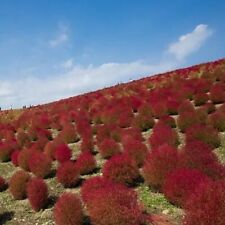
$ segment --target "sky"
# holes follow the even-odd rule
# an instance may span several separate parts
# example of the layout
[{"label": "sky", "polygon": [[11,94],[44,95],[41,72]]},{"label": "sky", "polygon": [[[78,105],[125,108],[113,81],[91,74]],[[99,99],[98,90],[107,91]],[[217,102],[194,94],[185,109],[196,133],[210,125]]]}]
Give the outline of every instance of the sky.
[{"label": "sky", "polygon": [[171,1],[165,0],[154,1],[150,0],[38,0],[0,0],[0,108],[6,109],[45,103],[88,92],[131,80],[171,70],[218,59],[225,57],[225,0],[219,0],[175,0]]}]

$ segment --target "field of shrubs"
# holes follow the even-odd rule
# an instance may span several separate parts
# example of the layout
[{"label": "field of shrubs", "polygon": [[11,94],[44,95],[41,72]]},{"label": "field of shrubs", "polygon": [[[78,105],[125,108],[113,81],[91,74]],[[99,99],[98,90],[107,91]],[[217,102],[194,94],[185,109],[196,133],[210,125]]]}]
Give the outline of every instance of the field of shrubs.
[{"label": "field of shrubs", "polygon": [[20,110],[0,111],[0,224],[23,225],[83,225],[225,225],[225,59],[212,62],[149,77],[97,91],[47,104]]}]

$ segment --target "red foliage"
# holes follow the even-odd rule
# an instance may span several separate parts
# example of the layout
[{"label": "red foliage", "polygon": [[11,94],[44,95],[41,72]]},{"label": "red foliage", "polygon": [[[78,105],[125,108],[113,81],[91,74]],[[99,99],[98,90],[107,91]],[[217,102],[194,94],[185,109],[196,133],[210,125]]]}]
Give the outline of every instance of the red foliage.
[{"label": "red foliage", "polygon": [[219,164],[218,161],[217,157],[213,151],[212,152],[213,148],[203,142],[199,141],[191,141],[193,142],[188,142],[180,152],[179,157],[179,167],[182,168],[186,168],[197,169],[213,179],[221,179],[224,175],[225,169],[222,168],[222,165]]},{"label": "red foliage", "polygon": [[143,224],[145,219],[142,213],[142,210],[139,204],[138,205],[137,195],[135,191],[122,185],[116,184],[111,184],[113,185],[101,187],[94,191],[93,193],[86,203],[89,216],[92,223],[93,224],[103,225],[107,224],[120,225],[139,225]]},{"label": "red foliage", "polygon": [[212,126],[216,129],[221,132],[225,131],[225,112],[219,111],[214,112],[213,114],[209,115],[208,120],[208,124]]},{"label": "red foliage", "polygon": [[116,154],[117,154],[121,151],[120,148],[119,144],[114,140],[110,138],[105,138],[102,142],[98,144],[98,150],[100,154],[103,158],[109,158]]},{"label": "red foliage", "polygon": [[63,163],[58,167],[56,174],[57,181],[63,185],[65,187],[72,187],[78,183],[79,179],[79,170],[76,166],[74,162],[70,161],[67,161]]},{"label": "red foliage", "polygon": [[57,146],[55,150],[55,159],[61,163],[65,162],[71,159],[72,155],[71,149],[69,148],[67,144],[61,144]]},{"label": "red foliage", "polygon": [[83,218],[82,207],[81,202],[79,198],[76,194],[70,193],[64,192],[57,201],[55,205],[53,210],[54,220],[56,224],[57,225],[80,225],[84,224],[82,222]]},{"label": "red foliage", "polygon": [[132,124],[132,128],[133,127],[140,129],[142,131],[146,131],[153,127],[154,124],[154,120],[152,116],[147,116],[139,114],[137,115],[133,118]]},{"label": "red foliage", "polygon": [[100,188],[102,188],[106,186],[110,186],[113,185],[113,182],[101,176],[96,176],[88,179],[82,184],[81,191],[82,200],[86,203],[87,203],[90,198],[91,200],[91,196],[95,194],[93,193]]},{"label": "red foliage", "polygon": [[91,173],[95,168],[96,170],[97,164],[95,157],[89,152],[87,150],[86,152],[82,152],[78,157],[76,161],[76,165],[78,169],[80,174],[83,175],[85,175]]},{"label": "red foliage", "polygon": [[26,188],[27,184],[30,179],[30,175],[26,172],[22,170],[18,170],[20,171],[15,172],[12,176],[9,182],[9,190],[12,195],[13,195],[14,199],[19,200],[26,198]]},{"label": "red foliage", "polygon": [[1,175],[0,178],[0,192],[5,190],[7,188],[7,184],[5,180]]},{"label": "red foliage", "polygon": [[60,144],[64,144],[64,143],[61,139],[57,138],[53,140],[48,142],[48,144],[47,142],[44,148],[44,153],[53,160],[55,159],[55,151],[58,145],[59,146]]},{"label": "red foliage", "polygon": [[214,84],[210,89],[210,95],[209,93],[210,99],[214,104],[222,103],[225,102],[225,96],[224,85],[218,84]]},{"label": "red foliage", "polygon": [[152,106],[152,115],[157,118],[159,118],[163,116],[168,115],[168,111],[167,107],[166,102],[156,101],[158,102],[154,102],[151,106]]},{"label": "red foliage", "polygon": [[175,147],[177,146],[179,142],[178,140],[178,136],[175,130],[172,129],[172,128],[165,124],[161,123],[158,123],[154,126],[153,131],[153,132],[149,139],[149,142],[152,148],[156,148],[163,144],[168,144]]},{"label": "red foliage", "polygon": [[208,100],[209,98],[207,93],[197,93],[196,95],[195,93],[193,100],[194,98],[194,102],[195,106],[199,106],[205,104]]},{"label": "red foliage", "polygon": [[185,214],[184,224],[187,225],[223,225],[225,220],[225,200],[224,202],[225,196],[225,181],[217,181],[215,182],[205,182],[200,185],[190,197],[187,203],[186,204],[185,208],[186,216]]},{"label": "red foliage", "polygon": [[176,122],[174,118],[171,116],[167,115],[162,117],[161,117],[158,122],[158,123],[162,123],[167,125],[171,127],[171,128],[175,128],[176,126]]},{"label": "red foliage", "polygon": [[12,152],[11,156],[11,160],[14,165],[14,166],[18,166],[18,158],[20,151],[18,150],[16,150]]},{"label": "red foliage", "polygon": [[128,142],[132,139],[139,141],[142,141],[140,142],[144,141],[144,139],[140,130],[141,129],[130,127],[132,128],[130,128],[123,130],[122,129],[121,136],[121,140],[122,144],[126,144]]},{"label": "red foliage", "polygon": [[201,182],[206,182],[211,180],[203,173],[198,170],[194,169],[176,169],[169,173],[165,180],[163,187],[163,192],[168,200],[174,204],[178,205],[179,206],[184,206],[189,197],[198,186]]},{"label": "red foliage", "polygon": [[131,140],[123,145],[124,149],[124,152],[128,154],[136,163],[138,166],[142,166],[148,152],[148,150],[145,144],[139,141],[132,139]]},{"label": "red foliage", "polygon": [[79,141],[80,139],[75,128],[72,124],[66,124],[63,128],[63,129],[60,133],[58,137],[61,139],[66,143],[73,143]]},{"label": "red foliage", "polygon": [[12,153],[14,149],[13,150],[13,146],[10,145],[10,142],[0,142],[0,162],[5,162],[10,160],[11,153]]},{"label": "red foliage", "polygon": [[25,131],[21,129],[18,129],[17,134],[17,141],[19,146],[22,147],[29,147],[31,143],[29,136],[28,136],[26,132],[25,134]]},{"label": "red foliage", "polygon": [[135,180],[139,177],[139,173],[138,168],[135,162],[126,154],[120,154],[114,156],[104,164],[103,171],[103,175],[105,178],[110,180],[116,182],[124,184],[129,185],[133,184]]},{"label": "red foliage", "polygon": [[196,109],[194,109],[194,105],[189,101],[191,100],[185,100],[179,105],[178,109],[178,113],[180,114],[184,112],[188,112],[186,111],[191,112],[192,112]]},{"label": "red foliage", "polygon": [[194,140],[198,140],[204,142],[209,145],[215,148],[219,147],[220,143],[219,135],[217,130],[209,126],[208,126],[201,124],[197,124],[190,127],[186,130],[186,142],[190,142]]},{"label": "red foliage", "polygon": [[88,152],[93,152],[94,147],[93,138],[91,137],[83,137],[81,141],[80,148],[81,152],[90,151]]},{"label": "red foliage", "polygon": [[39,211],[39,210],[44,208],[47,202],[48,198],[48,188],[46,184],[42,178],[33,178],[28,182],[27,187],[27,196],[31,206],[34,211]]},{"label": "red foliage", "polygon": [[28,149],[24,149],[19,152],[18,159],[18,163],[19,167],[27,171],[29,171],[29,163],[28,163],[31,156],[31,155],[36,151],[31,148]]},{"label": "red foliage", "polygon": [[170,171],[174,170],[177,166],[178,154],[176,149],[167,144],[165,144],[153,150],[147,155],[143,168],[142,173],[146,183],[151,186],[157,189],[160,189],[164,182],[165,178]]},{"label": "red foliage", "polygon": [[48,157],[45,153],[39,152],[34,152],[29,159],[28,163],[30,171],[38,177],[44,178],[50,174],[51,170],[52,162],[51,158]]}]

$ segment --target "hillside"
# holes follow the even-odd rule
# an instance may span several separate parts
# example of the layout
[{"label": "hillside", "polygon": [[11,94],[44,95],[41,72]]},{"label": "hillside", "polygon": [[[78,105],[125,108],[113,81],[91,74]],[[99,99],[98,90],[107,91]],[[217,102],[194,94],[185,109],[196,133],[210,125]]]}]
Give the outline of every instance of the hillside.
[{"label": "hillside", "polygon": [[[50,103],[19,110],[8,110],[0,112],[0,224],[17,225],[21,224],[32,225],[41,225],[64,224],[131,225],[152,224],[159,225],[177,225],[181,224],[194,225],[224,225],[225,219],[225,77],[225,59],[219,60],[148,77],[138,80],[89,93]],[[75,193],[77,210],[69,208],[67,201],[59,211],[59,197],[65,192]],[[48,195],[44,196],[46,185],[48,189]],[[72,220],[62,219],[65,214]],[[71,199],[71,207],[73,207],[73,199],[70,195]],[[90,178],[100,176],[99,180]],[[32,188],[32,181],[37,182]],[[39,177],[39,182],[34,178]],[[214,192],[215,188],[219,191]]]}]

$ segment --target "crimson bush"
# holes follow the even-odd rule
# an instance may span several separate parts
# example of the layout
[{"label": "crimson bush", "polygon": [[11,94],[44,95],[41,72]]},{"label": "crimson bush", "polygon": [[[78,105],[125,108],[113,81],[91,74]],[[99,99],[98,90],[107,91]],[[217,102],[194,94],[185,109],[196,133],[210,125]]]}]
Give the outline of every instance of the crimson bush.
[{"label": "crimson bush", "polygon": [[129,185],[133,184],[135,180],[139,177],[139,173],[138,168],[134,160],[133,160],[126,154],[120,154],[114,156],[105,163],[103,169],[103,175],[105,178],[110,180],[116,182],[124,184]]},{"label": "crimson bush", "polygon": [[57,146],[55,150],[55,159],[61,163],[65,162],[71,159],[72,155],[71,149],[69,148],[67,144],[61,144]]},{"label": "crimson bush", "polygon": [[39,211],[39,210],[44,208],[47,203],[48,197],[48,188],[46,184],[42,178],[33,178],[28,182],[27,187],[27,196],[31,206],[34,211]]},{"label": "crimson bush", "polygon": [[76,194],[64,192],[57,201],[55,205],[53,210],[54,220],[56,224],[57,225],[82,225],[83,215],[81,202],[79,198]]}]

